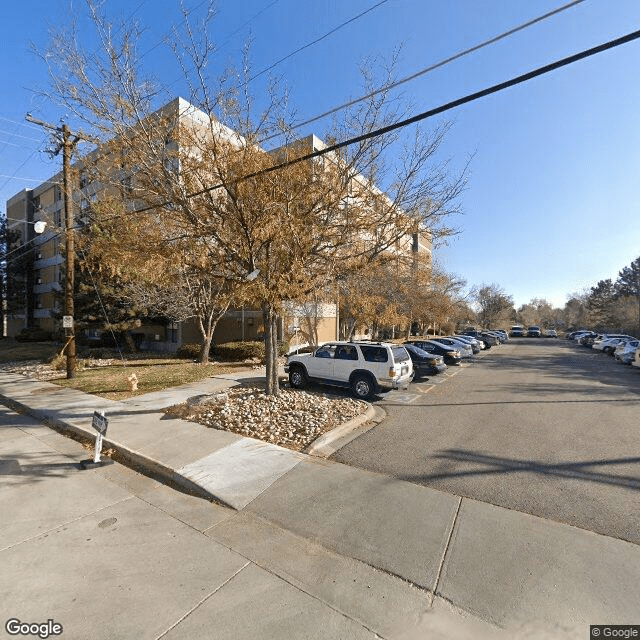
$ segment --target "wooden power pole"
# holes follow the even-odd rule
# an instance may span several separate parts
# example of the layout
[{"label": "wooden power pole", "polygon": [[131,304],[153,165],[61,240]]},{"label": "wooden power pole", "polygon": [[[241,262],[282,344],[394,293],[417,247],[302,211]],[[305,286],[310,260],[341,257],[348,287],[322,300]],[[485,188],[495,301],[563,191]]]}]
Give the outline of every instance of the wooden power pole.
[{"label": "wooden power pole", "polygon": [[73,188],[71,176],[71,155],[76,144],[83,137],[79,134],[72,134],[67,124],[57,126],[37,119],[27,113],[26,119],[31,122],[53,131],[58,143],[54,156],[62,150],[63,154],[63,181],[65,220],[65,246],[66,252],[65,261],[66,267],[65,290],[65,308],[63,326],[65,326],[65,335],[67,339],[66,353],[67,359],[67,380],[76,376],[77,360],[74,323],[74,286],[75,274],[74,270],[75,258],[75,236],[73,208]]}]

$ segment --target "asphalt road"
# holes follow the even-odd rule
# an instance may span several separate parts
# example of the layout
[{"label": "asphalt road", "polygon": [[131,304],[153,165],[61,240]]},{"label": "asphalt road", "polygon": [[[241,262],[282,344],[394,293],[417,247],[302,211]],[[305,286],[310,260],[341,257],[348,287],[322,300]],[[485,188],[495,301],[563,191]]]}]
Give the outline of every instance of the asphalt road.
[{"label": "asphalt road", "polygon": [[607,355],[592,351],[562,339],[516,339],[481,354],[470,365],[448,368],[447,375],[412,384],[407,391],[393,391],[377,402],[388,414],[385,420],[335,453],[331,459],[448,492],[543,517],[640,544],[640,370],[620,365]]}]

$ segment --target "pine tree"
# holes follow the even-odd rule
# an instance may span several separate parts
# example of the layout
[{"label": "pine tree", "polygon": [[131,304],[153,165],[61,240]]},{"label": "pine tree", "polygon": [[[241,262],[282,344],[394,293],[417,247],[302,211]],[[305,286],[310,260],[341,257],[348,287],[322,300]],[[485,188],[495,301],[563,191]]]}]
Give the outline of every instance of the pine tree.
[{"label": "pine tree", "polygon": [[632,262],[630,266],[623,268],[619,273],[616,283],[616,288],[619,294],[625,296],[635,297],[638,305],[638,320],[637,329],[639,337],[640,335],[640,257]]},{"label": "pine tree", "polygon": [[595,328],[603,331],[610,330],[617,327],[618,323],[618,317],[616,311],[616,288],[611,279],[600,280],[597,285],[592,287],[587,302],[587,306],[590,315],[591,323]]}]

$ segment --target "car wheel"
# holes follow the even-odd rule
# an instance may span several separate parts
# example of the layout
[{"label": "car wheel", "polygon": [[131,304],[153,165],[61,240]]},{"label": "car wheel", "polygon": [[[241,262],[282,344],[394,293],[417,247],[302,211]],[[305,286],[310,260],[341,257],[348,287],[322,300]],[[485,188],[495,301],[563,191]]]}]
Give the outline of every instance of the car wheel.
[{"label": "car wheel", "polygon": [[372,380],[369,376],[361,375],[356,375],[351,382],[352,393],[359,399],[366,399],[371,398],[374,394],[374,385]]},{"label": "car wheel", "polygon": [[290,384],[293,388],[300,389],[306,386],[307,382],[307,377],[305,372],[303,368],[299,366],[293,366],[289,372],[289,380]]}]

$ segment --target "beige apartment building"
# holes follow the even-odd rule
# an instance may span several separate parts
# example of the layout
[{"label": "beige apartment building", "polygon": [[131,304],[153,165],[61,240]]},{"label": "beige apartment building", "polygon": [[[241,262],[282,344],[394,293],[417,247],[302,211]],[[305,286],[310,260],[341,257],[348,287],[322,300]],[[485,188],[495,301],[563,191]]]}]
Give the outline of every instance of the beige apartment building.
[{"label": "beige apartment building", "polygon": [[[9,277],[14,278],[21,284],[22,294],[12,301],[7,313],[6,332],[11,338],[28,329],[40,329],[55,336],[61,331],[64,300],[65,261],[63,256],[65,233],[64,201],[62,189],[62,173],[60,172],[33,189],[24,189],[6,202],[8,229],[19,232],[24,255],[20,263],[9,261],[8,268]],[[287,314],[281,321],[280,337],[289,341],[292,347],[301,346],[316,341],[320,343],[339,338],[339,314],[337,304],[318,303],[311,301],[306,304],[286,304]],[[136,343],[143,349],[170,352],[174,351],[182,344],[200,342],[200,334],[193,322],[136,327]],[[219,322],[213,340],[214,345],[236,340],[254,340],[260,338],[263,330],[261,312],[254,309],[231,309]],[[79,171],[80,180],[74,192],[74,218],[81,221],[84,212],[98,196],[99,186],[89,183]],[[190,118],[195,121],[207,116],[181,98],[176,98],[159,111],[175,113],[177,118]],[[399,251],[409,251],[426,255],[430,264],[431,242],[427,234],[414,234]],[[312,135],[301,141],[305,148],[315,151],[324,147],[323,141]],[[93,328],[87,328],[85,337],[98,338],[105,319],[99,319]],[[37,221],[45,221],[47,225],[44,233],[36,233],[34,226]]]}]

